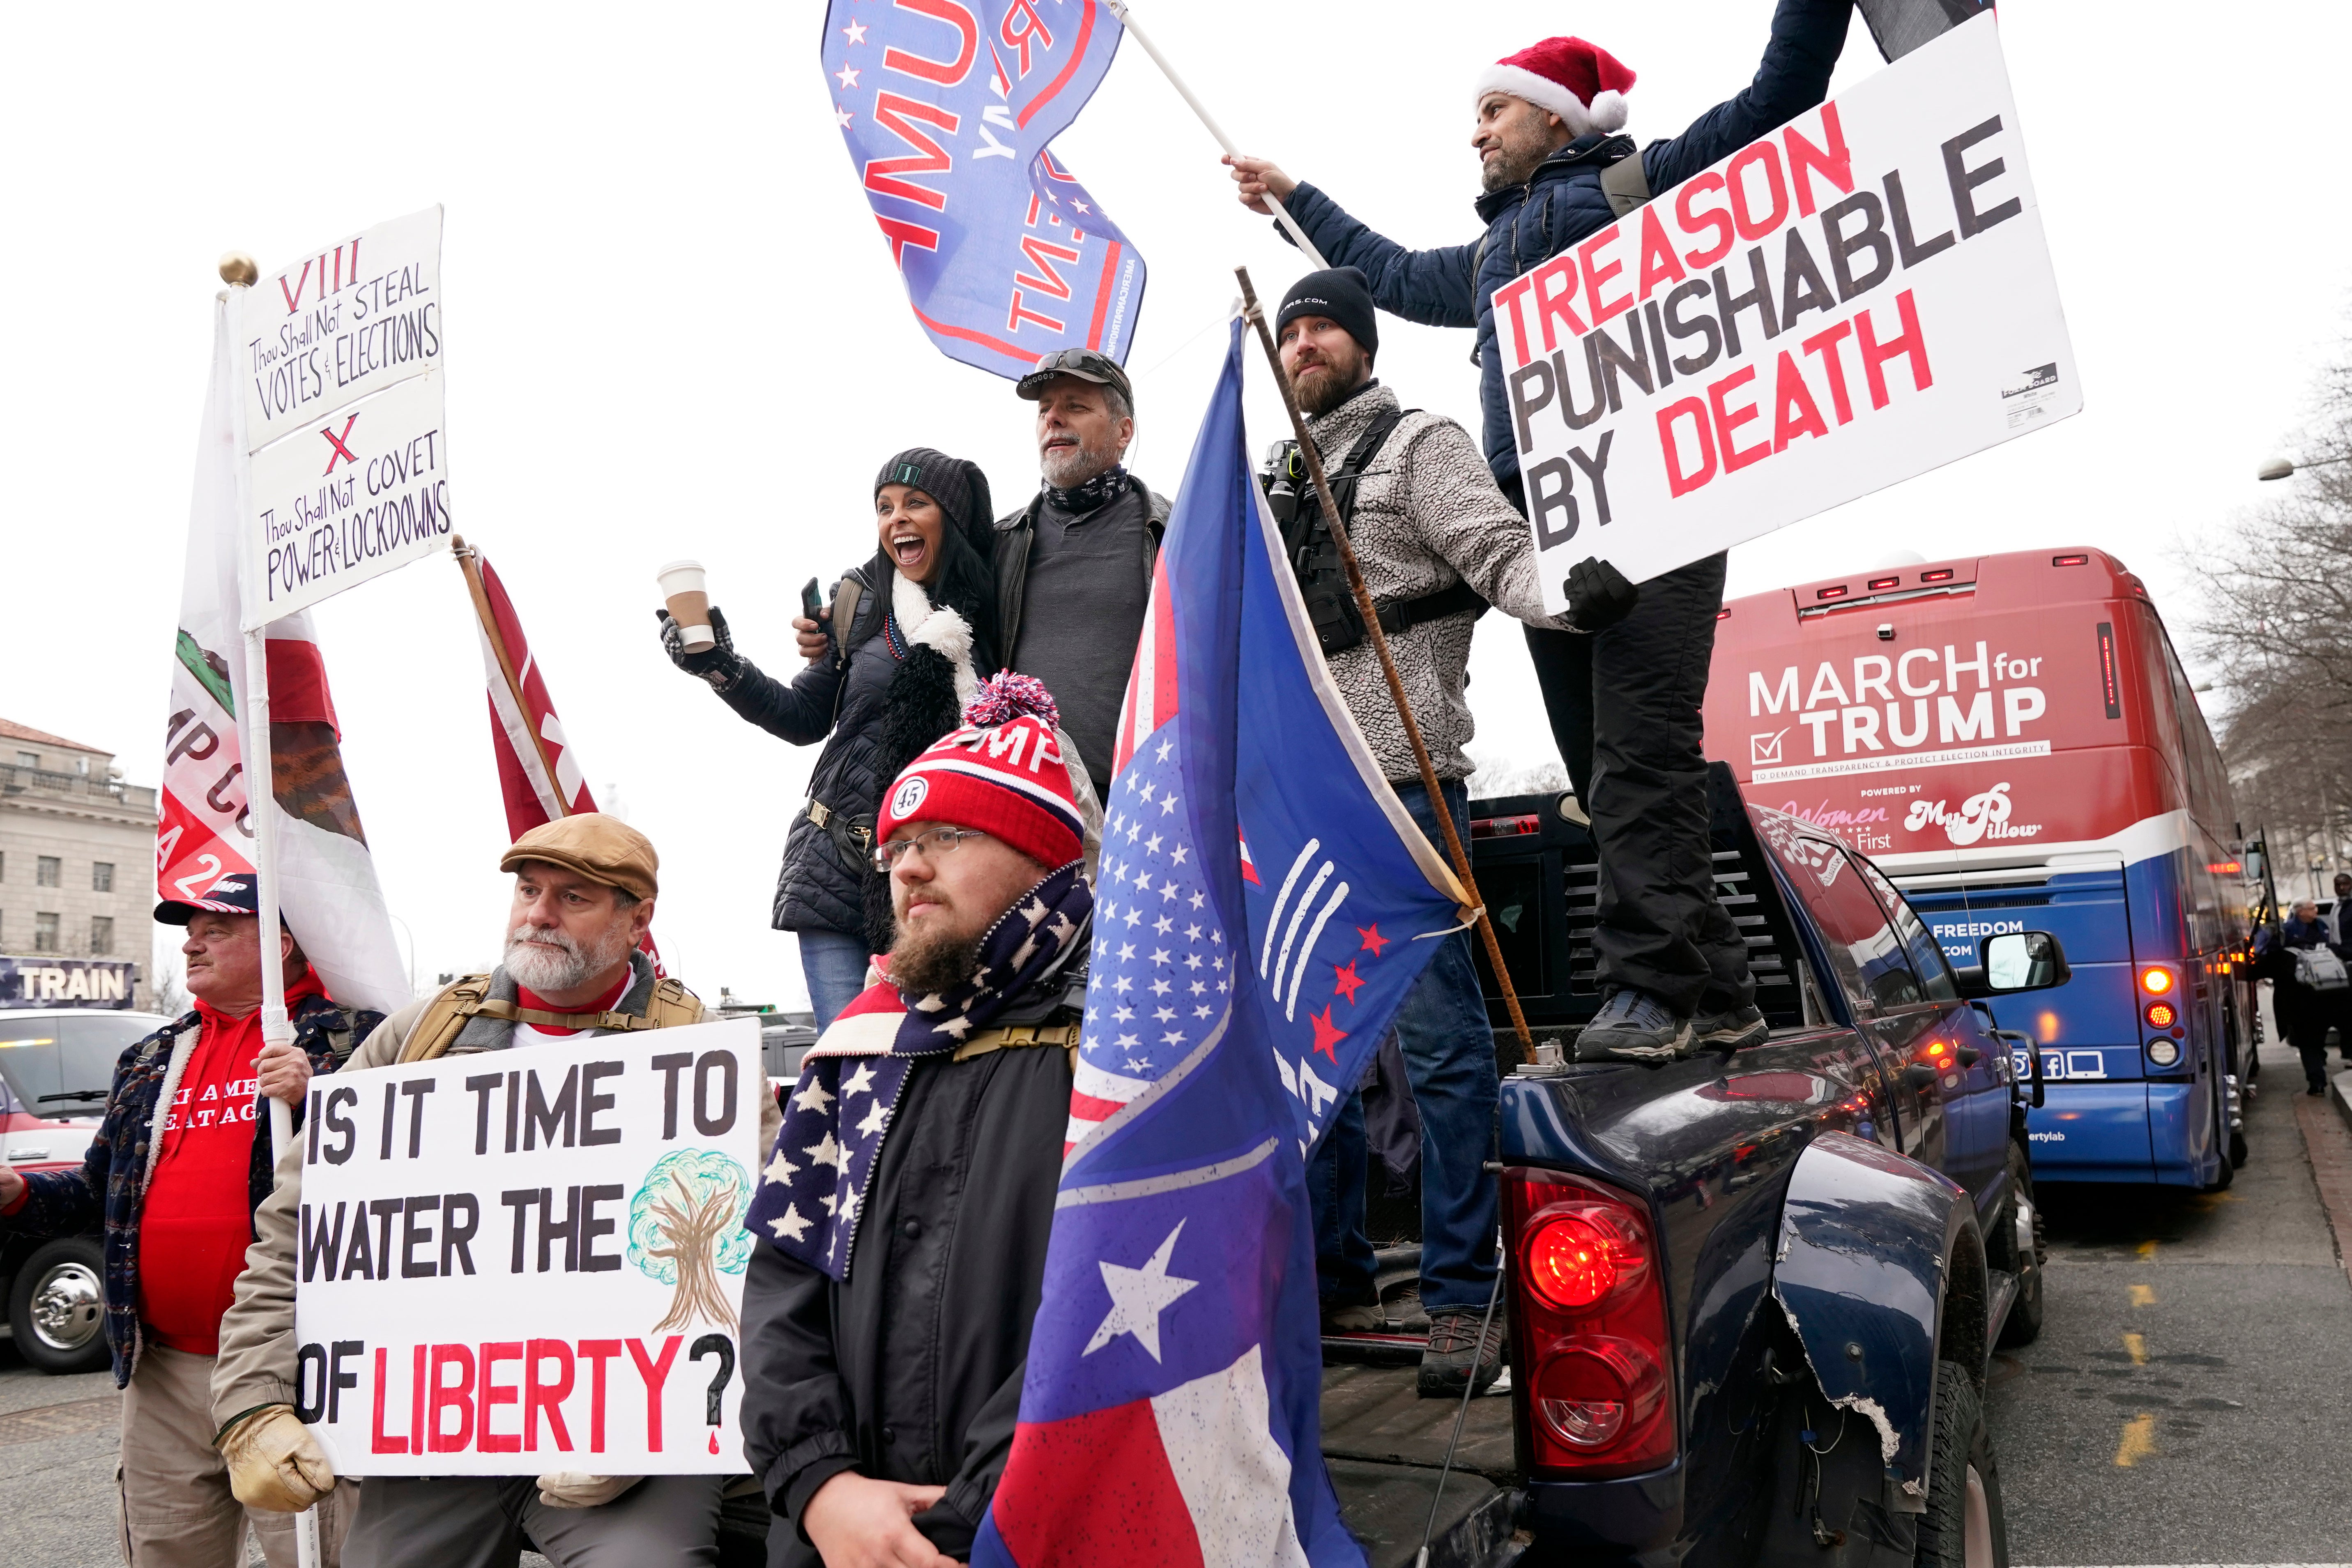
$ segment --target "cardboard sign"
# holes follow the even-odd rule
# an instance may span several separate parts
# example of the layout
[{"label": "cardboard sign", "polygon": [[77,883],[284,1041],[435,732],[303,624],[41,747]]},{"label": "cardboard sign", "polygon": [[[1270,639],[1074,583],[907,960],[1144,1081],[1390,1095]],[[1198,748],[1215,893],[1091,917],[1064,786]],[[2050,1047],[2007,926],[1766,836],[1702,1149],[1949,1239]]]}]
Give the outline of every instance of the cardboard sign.
[{"label": "cardboard sign", "polygon": [[298,1408],[341,1475],[740,1473],[737,1329],[752,1238],[740,1223],[760,1169],[761,1095],[769,1093],[755,1020],[740,1019],[339,1074],[313,1081],[309,1101],[297,1258]]},{"label": "cardboard sign", "polygon": [[1596,554],[1638,582],[2069,416],[2081,409],[2080,391],[1991,15],[1966,23],[1495,291],[1495,315],[1547,607],[1562,611],[1568,567]]},{"label": "cardboard sign", "polygon": [[444,340],[439,266],[442,213],[437,205],[350,237],[232,295],[232,372],[243,406],[245,448],[251,458],[243,627],[251,630],[446,547],[451,533],[442,367]]}]

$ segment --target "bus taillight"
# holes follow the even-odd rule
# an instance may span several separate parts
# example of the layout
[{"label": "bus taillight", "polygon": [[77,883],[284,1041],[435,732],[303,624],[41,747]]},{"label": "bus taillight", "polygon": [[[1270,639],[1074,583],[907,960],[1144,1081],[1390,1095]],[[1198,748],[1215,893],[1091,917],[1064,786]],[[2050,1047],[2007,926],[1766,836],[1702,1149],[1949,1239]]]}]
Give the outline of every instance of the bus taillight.
[{"label": "bus taillight", "polygon": [[2149,1003],[2145,1010],[2145,1016],[2149,1027],[2159,1030],[2170,1029],[2178,1020],[2177,1010],[2170,1002],[2157,1001]]},{"label": "bus taillight", "polygon": [[2143,992],[2151,996],[2168,995],[2176,989],[2177,980],[2172,971],[2168,967],[2160,965],[2149,965],[2142,968],[2139,976],[2139,983]]}]

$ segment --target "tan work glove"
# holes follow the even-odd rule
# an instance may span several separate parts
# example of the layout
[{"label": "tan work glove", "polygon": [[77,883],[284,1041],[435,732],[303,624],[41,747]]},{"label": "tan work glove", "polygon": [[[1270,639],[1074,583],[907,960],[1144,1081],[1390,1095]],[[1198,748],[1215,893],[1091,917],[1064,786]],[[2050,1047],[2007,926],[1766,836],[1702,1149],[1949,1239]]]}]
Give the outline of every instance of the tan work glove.
[{"label": "tan work glove", "polygon": [[550,1507],[573,1509],[593,1508],[613,1501],[637,1484],[644,1478],[632,1476],[611,1477],[575,1472],[550,1472],[538,1477],[539,1500]]},{"label": "tan work glove", "polygon": [[309,1509],[335,1488],[336,1477],[322,1449],[289,1404],[261,1407],[236,1421],[219,1437],[217,1446],[227,1465],[234,1496],[241,1504],[266,1511],[292,1514]]}]

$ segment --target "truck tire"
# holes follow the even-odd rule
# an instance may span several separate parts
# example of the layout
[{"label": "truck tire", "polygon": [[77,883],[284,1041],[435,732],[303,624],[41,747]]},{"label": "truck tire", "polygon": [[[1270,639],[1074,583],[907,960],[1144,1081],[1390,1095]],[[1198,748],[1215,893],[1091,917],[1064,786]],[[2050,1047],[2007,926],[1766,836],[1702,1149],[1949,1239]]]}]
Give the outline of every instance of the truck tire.
[{"label": "truck tire", "polygon": [[1916,1559],[1916,1568],[2008,1568],[2004,1518],[1997,1467],[1984,1419],[1980,1395],[1965,1368],[1953,1362],[1937,1363],[1936,1409],[1927,1508],[1919,1521]]},{"label": "truck tire", "polygon": [[[2038,1203],[2034,1203],[2030,1162],[2025,1151],[2013,1141],[2007,1145],[2008,1171],[2012,1191],[2032,1206],[2030,1240],[2019,1238],[2017,1249],[2025,1255],[2014,1258],[2021,1286],[1998,1341],[2000,1348],[2016,1348],[2034,1342],[2042,1331],[2044,1309],[2044,1252],[2042,1216]],[[2015,1236],[2015,1209],[2005,1217],[2011,1237]]]},{"label": "truck tire", "polygon": [[108,1366],[111,1358],[104,1331],[103,1254],[98,1239],[77,1236],[54,1241],[36,1250],[18,1271],[8,1301],[8,1317],[16,1349],[26,1363],[46,1373],[63,1374],[94,1372]]}]

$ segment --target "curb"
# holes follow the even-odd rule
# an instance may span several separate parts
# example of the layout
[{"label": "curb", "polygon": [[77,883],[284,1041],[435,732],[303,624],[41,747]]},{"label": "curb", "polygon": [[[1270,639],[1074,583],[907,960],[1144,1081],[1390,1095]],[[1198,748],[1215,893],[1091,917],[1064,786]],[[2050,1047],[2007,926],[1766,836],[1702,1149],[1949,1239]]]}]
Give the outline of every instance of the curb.
[{"label": "curb", "polygon": [[2348,1129],[2352,1129],[2352,1068],[2335,1074],[2330,1081],[2329,1102],[2346,1122]]}]

